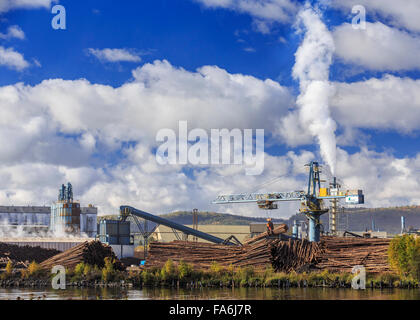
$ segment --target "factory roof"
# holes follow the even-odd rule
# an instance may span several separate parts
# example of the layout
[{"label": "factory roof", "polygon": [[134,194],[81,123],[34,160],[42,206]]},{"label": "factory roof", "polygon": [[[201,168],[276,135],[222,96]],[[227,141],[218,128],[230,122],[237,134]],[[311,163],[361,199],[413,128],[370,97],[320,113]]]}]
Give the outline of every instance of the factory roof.
[{"label": "factory roof", "polygon": [[48,206],[0,206],[0,213],[46,213],[50,214],[50,207]]},{"label": "factory roof", "polygon": [[[250,230],[248,225],[199,225],[198,230],[212,235],[219,238],[225,239],[232,235],[234,235],[239,241],[243,242],[250,237]],[[161,225],[159,225],[156,229],[153,235],[157,241],[165,242],[169,242],[173,241],[177,239],[171,228]],[[198,238],[198,242],[208,242],[208,241]],[[188,239],[191,240],[193,236],[189,235]],[[177,233],[182,237],[182,231]],[[193,228],[189,224],[188,227]]]},{"label": "factory roof", "polygon": [[[51,206],[0,206],[0,213],[33,213],[50,214],[51,210]],[[85,214],[97,214],[98,209],[97,208],[97,207],[90,206],[88,207],[81,207],[81,212]]]},{"label": "factory roof", "polygon": [[90,238],[86,237],[87,238],[77,237],[56,238],[50,237],[19,237],[15,238],[11,237],[0,237],[0,242],[52,242],[82,242],[95,240],[94,238]]}]

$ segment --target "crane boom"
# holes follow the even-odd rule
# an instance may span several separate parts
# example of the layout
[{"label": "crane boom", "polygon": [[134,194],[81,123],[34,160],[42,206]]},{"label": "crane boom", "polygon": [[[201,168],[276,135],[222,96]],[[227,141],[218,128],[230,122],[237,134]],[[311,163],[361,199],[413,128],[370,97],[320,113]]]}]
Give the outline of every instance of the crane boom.
[{"label": "crane boom", "polygon": [[269,210],[278,208],[276,202],[287,201],[300,201],[301,205],[300,212],[305,214],[309,221],[309,240],[317,242],[320,238],[320,216],[329,211],[323,204],[324,200],[345,199],[346,203],[351,204],[364,204],[364,196],[362,190],[348,190],[344,192],[339,192],[335,189],[321,188],[321,181],[320,176],[321,170],[318,162],[312,162],[306,165],[309,167],[309,174],[307,192],[303,191],[278,192],[256,193],[228,194],[218,196],[212,203],[215,204],[224,204],[245,203],[256,202],[259,208]]},{"label": "crane boom", "polygon": [[249,193],[226,195],[220,195],[211,203],[217,204],[240,203],[252,202],[265,201],[297,201],[302,200],[306,197],[304,191],[294,191],[292,192],[284,192],[262,193]]},{"label": "crane boom", "polygon": [[207,233],[203,232],[193,229],[181,224],[168,220],[156,215],[151,214],[141,210],[134,208],[130,206],[120,206],[120,214],[125,220],[129,214],[133,215],[156,223],[162,225],[167,226],[176,230],[178,230],[188,235],[196,236],[197,237],[208,241],[213,243],[220,244],[225,244],[234,245],[235,243],[228,241],[224,239],[213,236]]}]

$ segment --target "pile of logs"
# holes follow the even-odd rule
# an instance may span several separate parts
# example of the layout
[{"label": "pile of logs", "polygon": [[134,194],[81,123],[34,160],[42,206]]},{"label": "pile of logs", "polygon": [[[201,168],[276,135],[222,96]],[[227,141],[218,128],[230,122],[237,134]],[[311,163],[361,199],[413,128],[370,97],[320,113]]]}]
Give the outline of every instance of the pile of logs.
[{"label": "pile of logs", "polygon": [[321,250],[318,244],[316,243],[305,240],[296,240],[290,239],[287,241],[277,240],[271,244],[271,254],[270,261],[275,271],[283,271],[287,272],[294,271],[298,272],[301,271],[305,271],[313,267],[316,262]]},{"label": "pile of logs", "polygon": [[271,265],[275,271],[289,272],[294,271],[298,272],[314,270],[327,270],[333,272],[351,272],[353,267],[357,265],[364,265],[367,271],[371,273],[390,271],[387,259],[387,252],[390,240],[386,239],[323,237],[320,243],[315,243],[304,240],[286,239],[274,239],[265,235],[257,239],[253,238],[242,246],[231,246],[180,241],[176,241],[169,243],[152,242],[146,264],[146,268],[161,268],[169,258],[177,264],[182,260],[198,269],[207,269],[215,262],[223,267],[232,266],[241,267],[252,266],[257,269]]},{"label": "pile of logs", "polygon": [[0,243],[0,268],[4,268],[10,260],[15,268],[26,268],[30,262],[34,261],[39,263],[59,253],[60,251],[53,249],[47,249],[39,247],[23,246],[13,245],[15,244]]},{"label": "pile of logs", "polygon": [[204,269],[209,268],[214,261],[221,265],[229,265],[229,261],[236,261],[242,253],[242,249],[240,246],[211,244],[198,242],[175,241],[168,243],[154,242],[150,242],[148,255],[146,261],[146,267],[151,268],[162,268],[166,261],[170,259],[176,263],[183,261],[194,266],[195,269]]},{"label": "pile of logs", "polygon": [[286,224],[282,224],[275,228],[274,228],[273,232],[270,235],[267,231],[250,239],[245,242],[243,243],[248,245],[264,239],[270,236],[274,235],[274,236],[282,234],[287,232],[288,230],[288,228]]},{"label": "pile of logs", "polygon": [[68,250],[58,254],[42,262],[40,266],[45,269],[50,269],[56,265],[60,265],[70,269],[74,268],[78,264],[83,262],[83,263],[91,265],[95,265],[101,268],[104,266],[104,259],[108,257],[112,258],[115,262],[113,267],[119,270],[123,269],[122,265],[115,255],[111,247],[102,243],[99,241],[86,241]]},{"label": "pile of logs", "polygon": [[251,239],[246,242],[242,246],[224,245],[195,242],[177,241],[166,243],[154,242],[150,243],[148,257],[146,261],[146,267],[151,268],[160,268],[170,259],[175,263],[179,263],[181,260],[192,265],[197,269],[208,269],[214,262],[223,267],[227,267],[231,265],[237,267],[243,267],[252,266],[255,268],[264,268],[268,265],[271,265],[272,251],[273,243],[277,243],[281,240],[271,238],[274,236],[279,235],[287,231],[287,225],[279,225],[270,235],[266,232]]},{"label": "pile of logs", "polygon": [[350,238],[328,237],[323,237],[319,245],[321,252],[318,254],[316,268],[321,269],[325,269],[336,272],[351,272],[353,267],[357,265],[363,265],[369,273],[376,273],[390,271],[387,255],[387,251],[389,246],[390,240],[386,239],[373,238],[369,239],[363,238]]}]

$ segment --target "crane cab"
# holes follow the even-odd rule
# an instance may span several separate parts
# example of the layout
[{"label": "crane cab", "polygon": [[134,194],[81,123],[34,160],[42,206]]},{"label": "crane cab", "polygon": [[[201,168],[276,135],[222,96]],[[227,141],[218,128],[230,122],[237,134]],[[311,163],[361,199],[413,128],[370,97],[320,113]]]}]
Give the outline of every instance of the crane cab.
[{"label": "crane cab", "polygon": [[361,190],[351,190],[346,193],[345,202],[348,204],[364,204],[364,198],[363,191]]}]

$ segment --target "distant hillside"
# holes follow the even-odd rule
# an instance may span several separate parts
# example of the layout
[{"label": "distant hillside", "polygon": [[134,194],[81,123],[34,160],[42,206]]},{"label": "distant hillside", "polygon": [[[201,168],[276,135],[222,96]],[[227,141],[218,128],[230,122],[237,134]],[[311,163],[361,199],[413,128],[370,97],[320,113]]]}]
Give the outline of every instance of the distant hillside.
[{"label": "distant hillside", "polygon": [[[217,224],[222,225],[248,225],[251,223],[266,223],[266,218],[259,217],[259,218],[248,217],[235,215],[222,213],[208,212],[198,212],[198,223],[200,224],[207,225],[211,224],[213,225]],[[192,215],[191,211],[178,211],[173,213],[162,215],[162,217],[175,222],[187,225],[192,225]],[[273,219],[273,223],[285,223],[285,220],[279,219]]]},{"label": "distant hillside", "polygon": [[[420,229],[420,206],[406,206],[402,207],[382,208],[368,208],[346,209],[338,215],[338,224],[339,230],[359,231],[363,231],[372,229],[372,221],[374,221],[375,230],[386,231],[392,234],[398,234],[401,229],[401,216],[405,216],[407,228],[411,227],[416,229]],[[261,217],[255,218],[229,214],[210,212],[199,212],[198,223],[205,225],[211,224],[228,225],[248,225],[251,223],[266,223],[266,218]],[[181,224],[188,225],[192,225],[192,215],[191,211],[180,211],[162,215],[161,216],[167,219]],[[288,219],[272,219],[276,223],[286,223],[290,227],[295,219],[302,221],[306,221],[306,217],[300,214],[294,215]],[[329,230],[329,214],[322,215],[321,220],[325,230]],[[107,216],[107,218],[116,218],[119,216]]]},{"label": "distant hillside", "polygon": [[347,209],[344,212],[340,217],[340,223],[344,225],[348,223],[348,230],[361,231],[372,229],[372,220],[376,230],[385,231],[394,234],[400,233],[401,229],[401,216],[404,216],[406,221],[406,228],[412,227],[417,229],[420,228],[420,206],[404,206],[402,207],[376,208],[369,208]]}]

